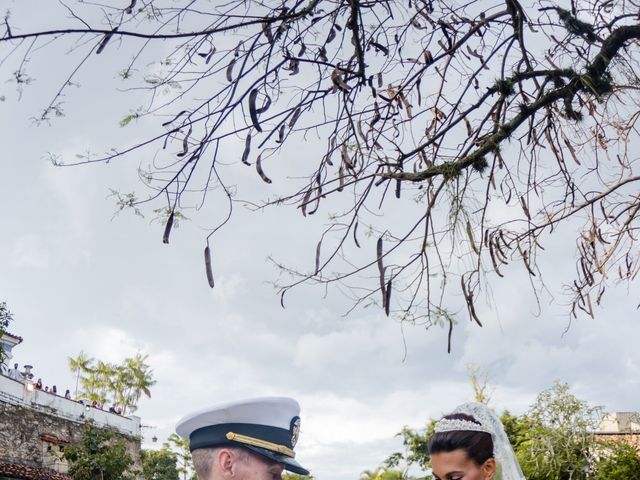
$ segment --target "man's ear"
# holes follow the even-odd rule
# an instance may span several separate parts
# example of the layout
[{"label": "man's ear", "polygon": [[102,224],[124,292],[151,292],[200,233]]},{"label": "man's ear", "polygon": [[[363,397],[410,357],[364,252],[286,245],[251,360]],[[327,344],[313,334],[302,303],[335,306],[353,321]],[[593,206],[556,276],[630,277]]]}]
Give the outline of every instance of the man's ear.
[{"label": "man's ear", "polygon": [[235,456],[233,452],[226,448],[222,448],[218,450],[215,460],[218,473],[219,471],[223,478],[229,478],[233,477],[234,471]]},{"label": "man's ear", "polygon": [[485,480],[490,480],[496,475],[497,466],[494,458],[490,458],[485,462],[481,468],[482,474],[482,478]]}]

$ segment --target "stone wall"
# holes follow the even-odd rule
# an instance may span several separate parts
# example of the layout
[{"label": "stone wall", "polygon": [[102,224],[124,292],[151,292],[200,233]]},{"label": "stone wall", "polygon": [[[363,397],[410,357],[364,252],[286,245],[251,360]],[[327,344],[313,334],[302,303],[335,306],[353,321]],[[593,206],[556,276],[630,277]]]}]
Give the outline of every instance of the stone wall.
[{"label": "stone wall", "polygon": [[87,407],[79,402],[39,390],[29,390],[25,384],[0,375],[0,401],[18,406],[22,406],[35,411],[74,421],[92,420],[97,427],[116,430],[125,435],[136,437],[140,435],[140,419],[135,416],[124,417],[100,409]]},{"label": "stone wall", "polygon": [[[76,443],[80,441],[85,426],[81,418],[76,421],[39,411],[23,406],[11,404],[0,400],[0,460],[36,467],[44,467],[65,473],[67,468],[65,462],[60,460],[62,447],[70,443]],[[114,429],[118,438],[124,439],[127,444],[130,453],[136,462],[135,469],[140,469],[140,437],[125,435]]]}]

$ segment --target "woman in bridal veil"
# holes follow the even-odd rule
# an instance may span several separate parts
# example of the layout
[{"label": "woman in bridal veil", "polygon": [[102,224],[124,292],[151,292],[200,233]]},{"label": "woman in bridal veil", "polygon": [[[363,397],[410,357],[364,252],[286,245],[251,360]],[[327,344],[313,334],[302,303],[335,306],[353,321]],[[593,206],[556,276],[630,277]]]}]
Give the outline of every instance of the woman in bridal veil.
[{"label": "woman in bridal veil", "polygon": [[445,416],[436,423],[434,433],[428,443],[433,475],[436,480],[526,480],[518,463],[503,426],[496,414],[485,405],[477,403],[466,403],[458,407],[450,414]]}]

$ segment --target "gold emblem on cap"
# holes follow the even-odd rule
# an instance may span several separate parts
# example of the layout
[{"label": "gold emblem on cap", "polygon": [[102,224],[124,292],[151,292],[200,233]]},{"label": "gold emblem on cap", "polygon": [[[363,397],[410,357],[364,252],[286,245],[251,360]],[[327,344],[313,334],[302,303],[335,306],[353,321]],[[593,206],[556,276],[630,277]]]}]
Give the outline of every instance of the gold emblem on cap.
[{"label": "gold emblem on cap", "polygon": [[291,449],[283,445],[277,444],[260,439],[239,434],[233,432],[229,432],[225,435],[228,440],[246,444],[262,448],[282,454],[289,457],[294,458],[296,453]]},{"label": "gold emblem on cap", "polygon": [[291,435],[291,444],[294,449],[296,445],[299,438],[300,431],[301,421],[300,417],[296,416],[291,421],[290,429]]}]

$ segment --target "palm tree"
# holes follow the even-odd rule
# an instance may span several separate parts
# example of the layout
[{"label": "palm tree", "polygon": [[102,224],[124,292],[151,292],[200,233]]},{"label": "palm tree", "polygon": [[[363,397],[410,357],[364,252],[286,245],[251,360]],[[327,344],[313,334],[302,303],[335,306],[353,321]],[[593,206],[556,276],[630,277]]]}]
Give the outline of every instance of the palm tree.
[{"label": "palm tree", "polygon": [[79,396],[89,401],[103,404],[109,400],[121,407],[123,415],[134,412],[137,408],[137,404],[143,394],[151,398],[150,388],[157,382],[153,379],[153,372],[146,362],[148,355],[137,354],[132,358],[128,358],[118,365],[100,361],[94,366],[94,360],[81,351],[76,358],[68,358],[70,368],[76,375],[76,397],[78,397],[78,381],[82,384],[83,389]]},{"label": "palm tree", "polygon": [[153,372],[145,362],[149,356],[138,353],[132,358],[125,359],[124,363],[127,379],[126,377],[127,390],[123,398],[123,415],[128,407],[130,412],[134,412],[137,408],[137,403],[143,394],[150,398],[151,396],[150,389],[156,382],[153,378]]},{"label": "palm tree", "polygon": [[80,374],[88,372],[91,368],[91,364],[93,363],[94,359],[88,356],[81,350],[76,358],[68,357],[68,365],[71,370],[76,376],[76,384],[75,388],[74,399],[78,394],[78,385],[80,378]]},{"label": "palm tree", "polygon": [[153,373],[148,364],[145,363],[149,355],[142,356],[139,352],[134,358],[132,364],[135,382],[135,399],[137,404],[143,392],[148,398],[151,398],[150,388],[157,382],[153,378]]},{"label": "palm tree", "polygon": [[116,405],[123,405],[123,393],[126,387],[125,382],[124,374],[122,365],[113,365],[113,374],[111,384],[111,393],[113,397],[113,403]]},{"label": "palm tree", "polygon": [[115,365],[100,361],[99,362],[94,370],[96,377],[97,387],[99,390],[100,396],[107,400],[108,395],[114,392],[114,384],[116,383],[117,369]]},{"label": "palm tree", "polygon": [[90,370],[86,377],[81,378],[81,381],[83,389],[81,393],[81,397],[92,403],[103,404],[106,400],[106,396],[104,390],[104,384],[102,380],[95,370]]}]

